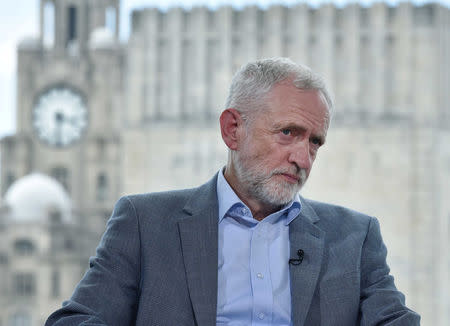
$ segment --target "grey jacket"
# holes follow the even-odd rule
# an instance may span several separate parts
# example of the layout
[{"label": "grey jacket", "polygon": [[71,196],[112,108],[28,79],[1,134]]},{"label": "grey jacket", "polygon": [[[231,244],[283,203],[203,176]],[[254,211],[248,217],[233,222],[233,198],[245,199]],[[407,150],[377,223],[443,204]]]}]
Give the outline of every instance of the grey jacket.
[{"label": "grey jacket", "polygon": [[[218,204],[216,190],[216,176],[206,184],[194,189],[122,197],[116,205],[95,255],[90,261],[90,268],[77,286],[70,300],[63,303],[63,307],[52,314],[44,325],[106,325],[113,326],[188,325],[211,326],[216,324],[218,252]],[[290,225],[290,249],[293,254],[300,248],[304,250],[304,259],[300,265],[290,265],[290,273],[293,325],[320,325],[338,326],[363,325],[419,325],[420,317],[404,305],[404,297],[396,288],[386,262],[386,249],[382,241],[377,220],[348,209],[301,198],[302,208],[300,215]]]}]

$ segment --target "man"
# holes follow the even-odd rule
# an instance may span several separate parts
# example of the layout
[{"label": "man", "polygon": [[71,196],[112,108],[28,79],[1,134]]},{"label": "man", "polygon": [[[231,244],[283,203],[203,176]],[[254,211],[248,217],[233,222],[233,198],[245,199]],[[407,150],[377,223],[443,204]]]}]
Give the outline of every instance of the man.
[{"label": "man", "polygon": [[321,78],[309,69],[285,58],[263,60],[247,64],[233,78],[225,110],[220,117],[222,138],[229,149],[228,164],[208,183],[195,189],[131,196],[119,200],[88,271],[69,300],[47,320],[46,325],[319,325],[419,325],[419,316],[405,306],[403,295],[396,289],[386,261],[386,251],[376,219],[347,209],[301,198],[298,193],[308,176],[318,151],[325,141],[332,107],[332,102]]}]

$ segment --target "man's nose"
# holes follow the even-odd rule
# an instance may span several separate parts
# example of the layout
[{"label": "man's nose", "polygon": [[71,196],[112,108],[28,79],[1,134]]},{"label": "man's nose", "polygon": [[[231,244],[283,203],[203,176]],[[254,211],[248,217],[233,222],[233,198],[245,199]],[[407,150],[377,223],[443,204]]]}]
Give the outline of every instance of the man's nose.
[{"label": "man's nose", "polygon": [[290,163],[292,163],[296,164],[299,168],[303,169],[310,170],[313,161],[312,154],[311,156],[309,145],[310,145],[308,140],[304,140],[292,146],[288,159]]}]

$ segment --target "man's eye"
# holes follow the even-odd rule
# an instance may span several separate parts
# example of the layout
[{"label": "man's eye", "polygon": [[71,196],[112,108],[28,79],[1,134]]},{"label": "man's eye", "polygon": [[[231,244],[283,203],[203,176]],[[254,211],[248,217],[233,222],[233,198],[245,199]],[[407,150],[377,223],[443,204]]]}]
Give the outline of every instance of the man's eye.
[{"label": "man's eye", "polygon": [[291,135],[292,133],[290,129],[283,129],[280,131],[284,134],[282,135]]},{"label": "man's eye", "polygon": [[322,143],[320,139],[318,138],[314,138],[310,141],[315,145],[319,145],[319,147]]}]

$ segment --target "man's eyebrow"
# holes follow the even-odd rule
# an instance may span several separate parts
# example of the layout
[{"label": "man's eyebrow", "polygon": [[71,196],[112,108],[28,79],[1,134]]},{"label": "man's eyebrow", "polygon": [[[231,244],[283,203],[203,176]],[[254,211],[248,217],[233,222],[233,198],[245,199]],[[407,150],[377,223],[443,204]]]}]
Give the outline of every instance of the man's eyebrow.
[{"label": "man's eyebrow", "polygon": [[273,125],[273,129],[277,130],[284,129],[288,129],[305,130],[305,128],[300,126],[300,125],[293,123],[276,123]]}]

